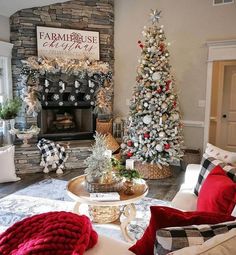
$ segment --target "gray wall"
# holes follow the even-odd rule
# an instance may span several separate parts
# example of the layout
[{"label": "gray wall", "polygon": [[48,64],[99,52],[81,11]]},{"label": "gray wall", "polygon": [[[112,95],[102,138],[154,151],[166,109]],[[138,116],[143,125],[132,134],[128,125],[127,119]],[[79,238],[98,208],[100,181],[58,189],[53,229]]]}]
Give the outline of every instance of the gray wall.
[{"label": "gray wall", "polygon": [[10,31],[9,18],[4,16],[0,15],[0,41],[2,41],[9,42],[10,36]]}]

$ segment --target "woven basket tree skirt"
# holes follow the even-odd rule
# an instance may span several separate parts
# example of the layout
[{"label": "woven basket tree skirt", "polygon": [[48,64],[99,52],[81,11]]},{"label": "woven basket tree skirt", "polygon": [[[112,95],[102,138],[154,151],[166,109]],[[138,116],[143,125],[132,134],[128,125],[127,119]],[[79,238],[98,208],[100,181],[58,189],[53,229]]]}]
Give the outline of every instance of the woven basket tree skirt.
[{"label": "woven basket tree skirt", "polygon": [[161,179],[166,178],[172,176],[172,172],[169,166],[163,165],[161,167],[157,164],[144,163],[135,161],[135,167],[139,172],[142,178],[147,179]]}]

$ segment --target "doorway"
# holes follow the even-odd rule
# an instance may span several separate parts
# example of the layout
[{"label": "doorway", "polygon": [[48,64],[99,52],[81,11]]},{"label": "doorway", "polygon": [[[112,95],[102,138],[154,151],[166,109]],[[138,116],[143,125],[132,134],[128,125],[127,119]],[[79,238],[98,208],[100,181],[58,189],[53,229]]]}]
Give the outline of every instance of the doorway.
[{"label": "doorway", "polygon": [[[233,62],[233,66],[236,59],[236,41],[234,38],[233,40],[217,41],[208,41],[207,44],[208,49],[207,68],[207,73],[206,96],[205,118],[204,125],[204,143],[203,150],[205,150],[207,142],[212,141],[211,139],[214,139],[214,132],[216,132],[216,126],[221,125],[221,121],[218,120],[217,117],[221,119],[223,114],[215,114],[218,111],[211,113],[211,105],[215,99],[212,96],[212,88],[214,77],[213,73],[213,69],[217,67],[215,63],[220,62],[224,66],[223,62],[227,65],[227,63]],[[231,126],[229,129],[229,135],[233,136],[236,130],[235,123],[231,122]],[[225,131],[221,130],[218,136],[222,136],[222,131],[225,135]],[[227,66],[226,68],[226,72],[230,72],[229,70]],[[236,91],[229,94],[236,95]],[[221,105],[223,105],[223,97],[221,100]],[[210,127],[210,123],[214,123],[211,128]],[[221,109],[221,113],[225,110],[226,109]],[[218,88],[213,91],[218,92]],[[232,97],[231,101],[235,100]],[[233,147],[230,142],[230,146]],[[226,139],[225,137],[221,140]],[[219,69],[220,63],[218,67]],[[218,107],[214,109],[218,109]],[[227,139],[231,140],[230,138]],[[215,97],[218,98],[218,96]],[[226,116],[227,119],[227,113]],[[235,90],[235,85],[234,88]],[[236,110],[235,113],[236,115]],[[235,149],[230,149],[233,150]]]},{"label": "doorway", "polygon": [[210,127],[209,125],[209,142],[220,148],[231,151],[236,151],[236,61],[214,61],[213,64],[211,94]]}]

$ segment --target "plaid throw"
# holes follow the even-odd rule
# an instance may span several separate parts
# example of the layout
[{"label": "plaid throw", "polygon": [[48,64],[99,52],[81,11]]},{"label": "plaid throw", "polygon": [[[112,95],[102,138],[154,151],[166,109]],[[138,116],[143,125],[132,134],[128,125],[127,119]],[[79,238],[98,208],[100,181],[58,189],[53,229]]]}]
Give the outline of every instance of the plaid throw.
[{"label": "plaid throw", "polygon": [[198,196],[199,193],[204,181],[208,175],[215,167],[215,166],[220,165],[224,171],[226,171],[229,178],[236,182],[236,167],[234,167],[221,161],[222,160],[218,160],[212,157],[210,157],[205,153],[203,156],[201,164],[201,170],[199,174],[197,183],[194,189],[194,193]]},{"label": "plaid throw", "polygon": [[[51,141],[43,138],[38,142],[37,147],[40,149],[41,153],[41,165],[45,166],[44,172],[48,172],[47,166],[50,164],[52,164],[53,168],[57,168],[57,173],[61,173],[63,168],[64,168],[64,163],[65,163],[67,159],[67,155],[64,147]],[[53,158],[53,162],[52,160]]]},{"label": "plaid throw", "polygon": [[154,255],[164,255],[170,252],[186,247],[195,245],[199,245],[203,243],[216,235],[222,234],[227,232],[236,227],[236,221],[229,221],[231,222],[226,222],[218,224],[210,225],[196,225],[180,227],[175,227],[165,228],[157,230],[156,235],[156,240],[154,248]]}]

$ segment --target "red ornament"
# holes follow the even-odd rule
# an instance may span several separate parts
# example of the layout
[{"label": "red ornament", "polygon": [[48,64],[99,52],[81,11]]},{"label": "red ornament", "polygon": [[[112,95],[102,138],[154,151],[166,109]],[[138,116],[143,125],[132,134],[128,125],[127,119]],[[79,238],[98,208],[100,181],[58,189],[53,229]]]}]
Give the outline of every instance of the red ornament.
[{"label": "red ornament", "polygon": [[148,133],[144,133],[144,138],[150,138],[150,134]]},{"label": "red ornament", "polygon": [[166,86],[165,90],[168,91],[170,87],[170,83],[173,82],[171,80],[167,80],[166,82]]},{"label": "red ornament", "polygon": [[127,140],[127,145],[128,147],[132,147],[133,143],[130,139],[128,142]]},{"label": "red ornament", "polygon": [[127,152],[127,157],[129,158],[133,156],[133,153],[130,151]]},{"label": "red ornament", "polygon": [[159,93],[159,95],[162,91],[161,86],[158,90],[157,88],[157,93]]},{"label": "red ornament", "polygon": [[143,49],[144,45],[143,44],[139,44],[140,48]]},{"label": "red ornament", "polygon": [[165,45],[162,43],[158,46],[160,47],[160,51],[162,51],[163,53]]},{"label": "red ornament", "polygon": [[164,144],[165,151],[166,150],[168,150],[170,148],[170,144]]},{"label": "red ornament", "polygon": [[141,41],[139,39],[138,44],[141,44]]},{"label": "red ornament", "polygon": [[173,107],[176,108],[177,104],[175,100],[173,103]]}]

